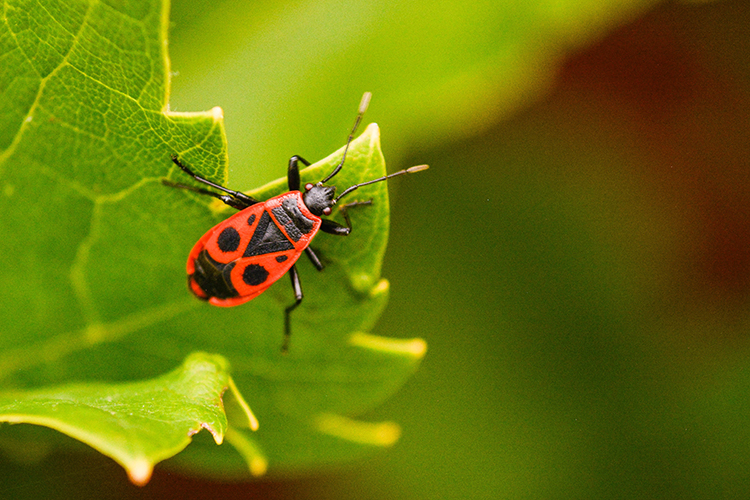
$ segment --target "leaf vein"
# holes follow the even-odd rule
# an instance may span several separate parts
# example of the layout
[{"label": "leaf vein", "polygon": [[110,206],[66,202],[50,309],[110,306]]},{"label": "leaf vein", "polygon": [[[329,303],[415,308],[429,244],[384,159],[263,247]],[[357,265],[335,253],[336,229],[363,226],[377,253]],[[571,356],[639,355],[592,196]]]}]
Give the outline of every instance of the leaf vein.
[{"label": "leaf vein", "polygon": [[[81,32],[87,23],[94,5],[98,0],[90,3],[90,4],[78,30],[68,51],[62,58],[59,64],[46,76],[42,76],[34,66],[35,70],[40,77],[40,81],[36,96],[22,122],[10,145],[0,156],[0,173],[2,172],[2,168],[7,160],[13,154],[28,128],[35,111],[39,107],[41,99],[47,84],[53,76],[57,74],[61,68],[68,64],[68,58],[76,46]],[[26,56],[28,61],[32,61],[22,48],[11,31],[18,47]]]},{"label": "leaf vein", "polygon": [[196,301],[191,297],[186,299],[161,305],[132,314],[108,323],[101,323],[84,327],[80,329],[59,334],[31,345],[26,345],[13,349],[7,349],[0,353],[0,381],[22,370],[26,370],[49,363],[53,363],[72,353],[87,349],[97,344],[107,342],[115,342],[130,334],[158,323],[163,322],[197,307]]}]

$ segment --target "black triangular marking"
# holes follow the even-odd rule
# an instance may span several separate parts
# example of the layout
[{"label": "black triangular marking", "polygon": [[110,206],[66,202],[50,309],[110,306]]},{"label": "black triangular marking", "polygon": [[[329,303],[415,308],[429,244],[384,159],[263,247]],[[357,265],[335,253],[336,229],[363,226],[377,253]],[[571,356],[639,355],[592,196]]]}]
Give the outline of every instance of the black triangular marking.
[{"label": "black triangular marking", "polygon": [[293,245],[273,221],[268,212],[264,211],[256,227],[252,237],[242,257],[247,257],[294,249]]}]

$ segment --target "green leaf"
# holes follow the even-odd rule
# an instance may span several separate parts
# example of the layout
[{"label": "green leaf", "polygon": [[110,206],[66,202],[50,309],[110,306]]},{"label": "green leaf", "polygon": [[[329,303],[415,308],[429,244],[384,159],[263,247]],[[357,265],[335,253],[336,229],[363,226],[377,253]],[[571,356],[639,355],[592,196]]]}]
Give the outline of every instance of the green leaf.
[{"label": "green leaf", "polygon": [[[197,353],[192,355],[177,369],[163,376],[148,381],[122,384],[76,384],[31,391],[4,394],[0,396],[0,421],[35,424],[52,428],[88,444],[102,453],[111,457],[123,466],[134,483],[142,485],[150,478],[154,464],[177,453],[190,443],[192,436],[204,428],[210,432],[217,444],[221,444],[227,429],[227,420],[222,401],[222,395],[226,389],[233,386],[227,370],[228,363],[220,356]],[[251,412],[245,412],[244,419],[249,426],[257,428],[257,422]],[[236,400],[244,402],[239,394],[233,390]]]},{"label": "green leaf", "polygon": [[[0,321],[6,333],[0,337],[0,382],[6,391],[49,391],[48,387],[75,381],[85,386],[156,377],[197,350],[218,353],[231,362],[233,379],[257,414],[262,426],[256,434],[232,426],[225,435],[233,447],[206,445],[199,439],[173,462],[195,473],[241,476],[264,469],[289,471],[352,459],[375,447],[392,444],[398,435],[395,424],[361,423],[351,418],[376,406],[401,386],[418,365],[426,347],[422,340],[385,339],[366,334],[386,306],[389,284],[379,276],[388,235],[388,200],[385,182],[368,186],[351,195],[350,201],[372,199],[372,205],[352,208],[353,231],[347,239],[320,233],[312,244],[327,266],[324,273],[317,272],[304,258],[298,263],[306,299],[293,315],[290,354],[282,356],[283,311],[294,299],[286,278],[246,305],[229,309],[212,307],[191,297],[185,286],[185,260],[197,238],[232,212],[212,198],[164,186],[163,179],[192,183],[169,159],[175,153],[201,174],[238,190],[227,178],[227,147],[221,109],[200,113],[177,113],[168,111],[167,6],[158,1],[56,2],[7,1],[0,25],[0,252],[6,264],[0,268]],[[339,188],[386,173],[376,125],[371,125],[351,146],[343,171],[334,179]],[[301,172],[303,180],[319,181],[341,159],[341,150]],[[283,179],[252,192],[264,198],[287,190]],[[2,429],[0,440],[13,444],[12,429]],[[277,177],[285,175],[286,165],[271,166]],[[88,419],[82,414],[76,425],[86,428]]]}]

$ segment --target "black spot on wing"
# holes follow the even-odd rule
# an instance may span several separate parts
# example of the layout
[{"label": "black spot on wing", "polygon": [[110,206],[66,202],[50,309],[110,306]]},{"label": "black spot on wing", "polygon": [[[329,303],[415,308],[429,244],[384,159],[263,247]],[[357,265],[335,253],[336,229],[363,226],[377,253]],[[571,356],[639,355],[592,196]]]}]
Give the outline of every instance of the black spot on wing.
[{"label": "black spot on wing", "polygon": [[253,286],[257,286],[265,282],[269,275],[268,271],[264,267],[260,265],[254,264],[249,264],[244,270],[242,276],[244,282],[248,285]]},{"label": "black spot on wing", "polygon": [[232,252],[236,251],[239,246],[240,240],[240,234],[234,227],[228,226],[220,233],[217,239],[217,243],[220,250],[225,253]]},{"label": "black spot on wing", "polygon": [[287,260],[289,258],[285,255],[280,255],[275,258],[275,260],[280,263],[281,263]]}]

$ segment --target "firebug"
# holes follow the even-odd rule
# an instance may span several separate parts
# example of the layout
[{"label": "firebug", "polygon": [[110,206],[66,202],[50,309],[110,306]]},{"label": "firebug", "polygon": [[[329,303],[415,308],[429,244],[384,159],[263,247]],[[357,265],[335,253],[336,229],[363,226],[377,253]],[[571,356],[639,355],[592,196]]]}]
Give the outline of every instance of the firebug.
[{"label": "firebug", "polygon": [[259,201],[241,192],[232,190],[210,181],[195,173],[174,154],[171,159],[185,173],[201,184],[219,191],[181,184],[165,180],[164,184],[214,197],[240,211],[211,229],[195,244],[187,259],[188,288],[197,297],[215,306],[228,307],[240,305],[260,295],[282,276],[289,272],[296,301],[285,309],[284,340],[281,351],[287,351],[291,333],[290,314],[304,299],[299,276],[295,264],[303,251],[319,272],[325,268],[309,244],[319,231],[340,236],[350,235],[352,227],[347,211],[350,206],[371,204],[371,201],[357,201],[340,206],[340,210],[346,222],[345,226],[326,218],[341,198],[361,187],[407,173],[414,173],[427,169],[427,165],[417,166],[348,187],[340,195],[335,196],[336,186],[325,186],[344,166],[349,146],[372,96],[368,91],[363,96],[354,125],[349,135],[341,160],[331,173],[316,184],[308,183],[300,190],[299,164],[310,165],[303,157],[295,155],[290,159],[287,174],[289,191],[265,201]]}]

